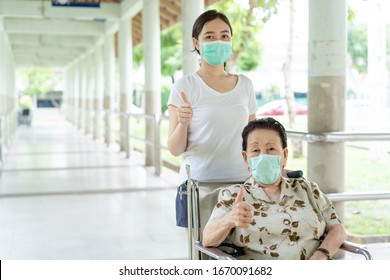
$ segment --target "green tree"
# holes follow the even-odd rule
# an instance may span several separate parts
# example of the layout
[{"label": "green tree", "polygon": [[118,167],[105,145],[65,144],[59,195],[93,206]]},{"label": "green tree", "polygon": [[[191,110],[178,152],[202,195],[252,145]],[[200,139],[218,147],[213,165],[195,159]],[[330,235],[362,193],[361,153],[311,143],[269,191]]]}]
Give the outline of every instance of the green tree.
[{"label": "green tree", "polygon": [[280,89],[278,85],[279,84],[273,84],[269,86],[270,87],[264,89],[262,93],[262,98],[264,102],[268,102],[280,98]]},{"label": "green tree", "polygon": [[256,35],[260,34],[264,27],[264,24],[270,19],[272,15],[277,13],[278,4],[278,0],[222,0],[210,6],[213,8],[224,13],[230,20],[233,30],[233,54],[229,61],[229,68],[231,72],[242,71],[248,71],[256,69],[261,64],[262,47],[261,43],[256,37]]},{"label": "green tree", "polygon": [[50,91],[54,90],[55,87],[61,78],[54,74],[52,70],[44,68],[27,68],[19,71],[18,74],[19,77],[23,82],[26,86],[24,89],[22,89],[25,95],[43,97]]},{"label": "green tree", "polygon": [[352,22],[349,26],[348,31],[348,53],[351,58],[352,67],[356,69],[360,73],[367,73],[368,59],[367,36],[367,25],[363,24],[357,24]]},{"label": "green tree", "polygon": [[167,77],[171,77],[173,84],[174,82],[174,76],[176,72],[182,69],[182,31],[181,24],[177,24],[172,27],[168,29],[163,31],[161,35],[161,62],[162,70],[161,68],[162,75]]}]

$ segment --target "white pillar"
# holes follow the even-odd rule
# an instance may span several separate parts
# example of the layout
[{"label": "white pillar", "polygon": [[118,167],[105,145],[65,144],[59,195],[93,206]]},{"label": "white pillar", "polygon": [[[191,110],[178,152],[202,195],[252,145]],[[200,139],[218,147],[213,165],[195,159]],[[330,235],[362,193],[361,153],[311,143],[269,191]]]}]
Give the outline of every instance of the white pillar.
[{"label": "white pillar", "polygon": [[[142,18],[143,38],[144,54],[145,76],[145,110],[147,114],[161,115],[161,73],[160,50],[160,26],[159,5],[159,1],[151,0],[144,0],[143,3]],[[146,165],[154,165],[154,149],[151,145],[146,145]],[[154,141],[154,126],[152,122],[148,121],[146,127],[146,137],[148,141]]]},{"label": "white pillar", "polygon": [[92,105],[93,101],[92,97],[94,89],[94,85],[93,64],[93,58],[92,53],[88,53],[85,59],[86,59],[86,64],[85,62],[86,70],[86,106],[85,110],[86,114],[85,121],[85,130],[86,134],[90,134],[92,131]]},{"label": "white pillar", "polygon": [[113,123],[114,117],[112,112],[114,108],[115,80],[115,63],[114,42],[114,38],[113,34],[107,34],[105,38],[104,49],[105,56],[104,57],[105,62],[104,65],[105,86],[104,91],[104,108],[106,112],[105,117],[105,141],[108,146],[113,142],[114,138],[113,127]]},{"label": "white pillar", "polygon": [[103,55],[102,46],[100,45],[96,47],[95,54],[95,68],[94,76],[95,74],[94,100],[94,139],[98,139],[101,135],[101,128],[100,130],[101,122],[101,115],[103,108],[104,83],[103,62]]},{"label": "white pillar", "polygon": [[[0,171],[4,160],[3,155],[3,147],[4,131],[3,133],[4,120],[3,115],[5,111],[4,87],[3,64],[1,62],[0,65]],[[0,61],[4,61],[3,48],[3,37],[4,35],[2,29],[2,18],[0,18]]]},{"label": "white pillar", "polygon": [[[388,17],[388,12],[384,8],[385,4],[384,1],[378,0],[371,0],[366,2],[368,3],[370,14],[376,16],[370,16],[368,20],[368,75],[370,91],[370,104],[371,108],[369,117],[370,119],[370,130],[379,131],[385,129],[390,120],[388,118],[387,113],[386,98],[388,82],[387,79],[387,72],[388,74],[386,63],[387,59],[386,50],[386,17]],[[370,154],[371,160],[378,162],[386,160],[387,156],[383,151],[386,150],[382,142],[372,142],[370,146]]]},{"label": "white pillar", "polygon": [[66,110],[66,117],[68,121],[72,122],[72,118],[74,110],[74,83],[73,74],[74,66],[72,62],[67,68],[66,73],[66,100],[65,108]]},{"label": "white pillar", "polygon": [[86,114],[85,110],[86,106],[86,61],[85,56],[80,59],[79,64],[79,70],[80,68],[79,75],[80,79],[79,80],[79,111],[78,128],[81,129],[85,129],[85,118]]},{"label": "white pillar", "polygon": [[69,67],[66,67],[64,73],[64,89],[62,97],[61,111],[65,112],[65,117],[67,120],[68,116],[68,111],[69,97],[70,99],[69,92]]},{"label": "white pillar", "polygon": [[[309,19],[308,86],[308,101],[309,105],[308,128],[309,133],[344,131],[345,125],[345,88],[347,41],[346,25],[347,21],[347,9],[346,0],[309,0]],[[308,143],[308,178],[318,183],[320,187],[325,193],[332,192],[341,192],[344,188],[344,142],[333,143],[321,142]],[[341,217],[343,217],[343,209],[341,203],[336,206]]]},{"label": "white pillar", "polygon": [[80,97],[79,99],[80,91],[80,85],[79,87],[80,81],[80,71],[79,62],[77,59],[74,63],[73,68],[73,80],[74,78],[73,87],[74,93],[73,98],[74,96],[73,111],[73,123],[76,127],[78,123],[79,110],[80,111],[79,107]]},{"label": "white pillar", "polygon": [[[4,114],[6,110],[6,106],[5,87],[6,80],[5,77],[5,63],[0,63],[0,114]],[[5,42],[5,36],[3,24],[3,19],[0,15],[0,60],[1,62],[5,61],[5,46],[4,48]]]},{"label": "white pillar", "polygon": [[185,75],[197,71],[199,67],[198,55],[196,51],[193,52],[194,48],[192,41],[192,28],[195,21],[200,14],[204,12],[204,1],[183,0],[181,5],[182,9],[182,25],[183,33],[182,31],[183,51],[183,74]]},{"label": "white pillar", "polygon": [[[126,113],[129,109],[130,104],[132,104],[132,78],[131,74],[132,64],[132,42],[131,19],[123,19],[120,21],[119,32],[119,52],[120,86],[120,113]],[[123,115],[121,115],[120,122],[120,129],[121,133],[126,134],[128,133],[128,129],[127,118]],[[121,135],[120,142],[120,150],[122,151],[126,150],[128,141]]]},{"label": "white pillar", "polygon": [[4,121],[5,123],[5,134],[2,140],[7,144],[9,143],[10,137],[16,129],[16,125],[17,115],[16,105],[17,97],[16,99],[15,80],[15,66],[12,52],[9,40],[5,32],[4,31],[2,36],[3,42],[3,62],[2,60],[3,68],[3,86],[5,101],[4,99],[6,117]]}]

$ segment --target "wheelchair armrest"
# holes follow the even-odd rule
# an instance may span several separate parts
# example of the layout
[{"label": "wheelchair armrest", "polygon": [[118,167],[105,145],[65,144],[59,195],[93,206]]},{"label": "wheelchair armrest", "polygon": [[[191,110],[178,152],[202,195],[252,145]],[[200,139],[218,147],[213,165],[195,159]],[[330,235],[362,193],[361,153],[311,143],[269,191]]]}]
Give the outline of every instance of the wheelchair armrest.
[{"label": "wheelchair armrest", "polygon": [[196,241],[194,245],[197,250],[201,252],[214,259],[219,260],[236,260],[235,258],[219,249],[214,247],[204,247],[200,242]]},{"label": "wheelchair armrest", "polygon": [[351,241],[346,241],[341,245],[340,249],[353,253],[363,255],[366,259],[367,260],[373,260],[373,258],[369,251],[362,247],[358,246],[358,244],[350,242]]},{"label": "wheelchair armrest", "polygon": [[[219,260],[237,260],[234,257],[224,252],[218,248],[212,247],[205,247],[199,242],[195,242],[194,247],[199,251],[214,259]],[[353,243],[349,241],[345,241],[340,247],[340,249],[351,253],[363,255],[366,259],[367,260],[373,260],[373,258],[369,251],[355,243]]]}]

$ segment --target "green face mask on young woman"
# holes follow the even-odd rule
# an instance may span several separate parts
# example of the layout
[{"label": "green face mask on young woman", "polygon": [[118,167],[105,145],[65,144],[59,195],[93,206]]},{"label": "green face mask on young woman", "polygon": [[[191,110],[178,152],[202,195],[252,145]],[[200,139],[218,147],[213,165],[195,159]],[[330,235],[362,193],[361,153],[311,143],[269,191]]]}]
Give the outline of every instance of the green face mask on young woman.
[{"label": "green face mask on young woman", "polygon": [[281,155],[276,155],[262,154],[259,156],[248,158],[249,166],[250,164],[252,174],[256,181],[261,184],[274,184],[281,175]]},{"label": "green face mask on young woman", "polygon": [[228,42],[219,40],[218,41],[206,42],[201,43],[201,57],[209,64],[213,66],[219,66],[225,62],[227,60],[228,60],[232,53],[232,42]]}]

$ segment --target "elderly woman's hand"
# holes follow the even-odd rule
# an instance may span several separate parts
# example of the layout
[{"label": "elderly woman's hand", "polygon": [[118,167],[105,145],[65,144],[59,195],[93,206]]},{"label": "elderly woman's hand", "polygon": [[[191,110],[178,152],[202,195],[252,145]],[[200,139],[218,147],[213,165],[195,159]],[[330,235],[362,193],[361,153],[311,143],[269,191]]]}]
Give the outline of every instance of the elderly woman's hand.
[{"label": "elderly woman's hand", "polygon": [[231,229],[236,227],[241,228],[248,228],[251,224],[253,222],[254,212],[253,206],[243,200],[244,196],[244,189],[240,188],[233,205],[233,209],[230,211],[220,219],[213,222],[207,225],[206,226],[203,232],[203,240],[202,242],[205,247],[215,247],[220,245],[225,239],[231,231]]},{"label": "elderly woman's hand", "polygon": [[234,203],[233,210],[229,213],[231,222],[234,223],[234,227],[247,228],[250,226],[253,221],[254,212],[253,207],[253,206],[243,201],[244,193],[244,189],[240,188]]}]

